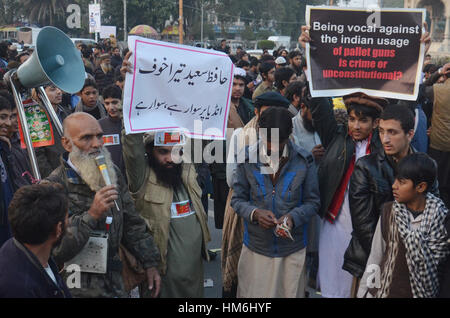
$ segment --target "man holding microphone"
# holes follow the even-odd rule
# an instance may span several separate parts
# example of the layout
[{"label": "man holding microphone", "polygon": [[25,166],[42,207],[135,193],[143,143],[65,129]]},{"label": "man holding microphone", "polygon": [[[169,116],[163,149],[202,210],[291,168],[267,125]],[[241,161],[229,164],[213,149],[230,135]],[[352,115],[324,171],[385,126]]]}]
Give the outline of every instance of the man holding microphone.
[{"label": "man holding microphone", "polygon": [[[109,153],[103,146],[103,131],[95,118],[87,113],[79,112],[67,117],[63,123],[64,133],[62,144],[67,152],[62,157],[61,164],[44,182],[58,182],[65,186],[69,195],[69,225],[66,234],[61,243],[53,252],[54,258],[59,265],[65,264],[64,278],[71,277],[73,264],[78,265],[81,271],[81,284],[70,290],[74,297],[128,297],[122,277],[122,263],[119,257],[119,248],[121,244],[143,265],[153,298],[158,296],[160,287],[160,278],[157,268],[160,256],[145,222],[136,211],[125,181],[119,169],[113,164]],[[112,185],[106,185],[96,161],[99,156],[103,156]]]}]

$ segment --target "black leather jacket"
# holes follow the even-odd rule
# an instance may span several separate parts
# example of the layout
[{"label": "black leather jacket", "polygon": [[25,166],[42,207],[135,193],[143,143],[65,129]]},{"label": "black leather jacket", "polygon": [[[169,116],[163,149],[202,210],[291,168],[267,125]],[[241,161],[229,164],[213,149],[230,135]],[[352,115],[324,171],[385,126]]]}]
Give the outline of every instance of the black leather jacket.
[{"label": "black leather jacket", "polygon": [[[350,273],[354,276],[359,278],[363,275],[370,252],[373,237],[381,210],[384,203],[394,200],[392,192],[392,186],[395,180],[395,163],[387,156],[382,148],[377,152],[361,158],[356,162],[354,170],[350,180],[349,193],[349,200],[353,231],[352,238],[344,256],[344,263],[342,268]],[[436,181],[431,190],[432,194],[439,195],[437,181]],[[412,147],[411,152],[416,152]]]},{"label": "black leather jacket", "polygon": [[[319,214],[322,219],[328,213],[328,209],[343,177],[351,162],[355,149],[355,143],[349,134],[347,125],[338,125],[333,112],[333,106],[328,98],[313,98],[310,103],[310,108],[312,115],[314,127],[317,132],[326,151],[318,167],[319,184],[321,203]],[[372,140],[370,146],[371,153],[377,152],[382,146],[378,134],[378,130],[374,130]]]}]

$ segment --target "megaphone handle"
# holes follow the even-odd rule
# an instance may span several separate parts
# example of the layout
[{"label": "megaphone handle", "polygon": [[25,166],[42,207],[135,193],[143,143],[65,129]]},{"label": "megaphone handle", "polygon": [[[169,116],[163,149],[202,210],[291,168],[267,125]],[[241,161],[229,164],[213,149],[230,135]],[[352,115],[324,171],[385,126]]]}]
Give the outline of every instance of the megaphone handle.
[{"label": "megaphone handle", "polygon": [[11,76],[10,81],[11,87],[14,97],[18,112],[20,122],[23,134],[23,137],[25,142],[33,173],[35,179],[40,180],[41,176],[38,167],[36,157],[32,143],[27,123],[23,104],[20,96],[16,89],[13,79],[12,80],[13,76]]}]

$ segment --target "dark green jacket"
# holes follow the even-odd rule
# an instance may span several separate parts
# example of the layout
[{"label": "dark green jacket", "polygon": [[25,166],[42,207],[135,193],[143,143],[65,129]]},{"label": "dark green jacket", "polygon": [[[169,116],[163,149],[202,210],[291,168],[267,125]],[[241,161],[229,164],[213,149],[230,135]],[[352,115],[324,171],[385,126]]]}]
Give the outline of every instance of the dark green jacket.
[{"label": "dark green jacket", "polygon": [[[320,163],[318,170],[321,205],[319,215],[323,218],[327,213],[335,193],[345,173],[349,167],[352,157],[355,151],[355,142],[348,133],[348,129],[347,125],[338,125],[334,116],[333,106],[328,98],[313,98],[310,107],[313,119],[314,126],[321,140],[323,147],[327,150]],[[378,134],[378,130],[374,130],[370,146],[371,153],[375,152],[382,147]]]},{"label": "dark green jacket", "polygon": [[[144,269],[158,266],[160,256],[144,220],[136,210],[126,183],[119,169],[115,166],[118,179],[118,187],[119,197],[116,201],[120,209],[118,212],[115,207],[106,214],[113,217],[113,221],[110,227],[108,243],[108,265],[106,274],[81,273],[81,288],[74,288],[70,290],[74,297],[127,297],[122,278],[122,264],[118,254],[120,243],[143,264]],[[62,241],[53,251],[54,260],[59,264],[69,261],[81,251],[87,242],[92,231],[106,231],[105,219],[95,220],[88,212],[94,198],[95,194],[90,188],[67,163],[64,158],[62,163],[45,181],[58,182],[66,187],[69,197],[69,225]],[[66,279],[71,273],[65,272]],[[67,159],[67,152],[62,156]]]}]

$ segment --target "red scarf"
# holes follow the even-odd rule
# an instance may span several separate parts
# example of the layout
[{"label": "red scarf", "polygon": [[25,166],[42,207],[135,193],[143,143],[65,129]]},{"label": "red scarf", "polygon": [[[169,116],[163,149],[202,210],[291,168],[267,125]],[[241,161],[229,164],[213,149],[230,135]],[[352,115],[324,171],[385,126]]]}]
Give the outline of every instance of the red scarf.
[{"label": "red scarf", "polygon": [[[338,215],[343,203],[345,196],[345,192],[351,176],[353,172],[355,164],[355,152],[351,159],[350,164],[345,174],[341,180],[339,187],[335,193],[331,203],[328,209],[328,213],[325,218],[332,224],[333,224]],[[372,136],[372,132],[368,137],[368,141],[366,149],[366,155],[370,154],[370,145]],[[355,149],[356,152],[356,146]]]}]

